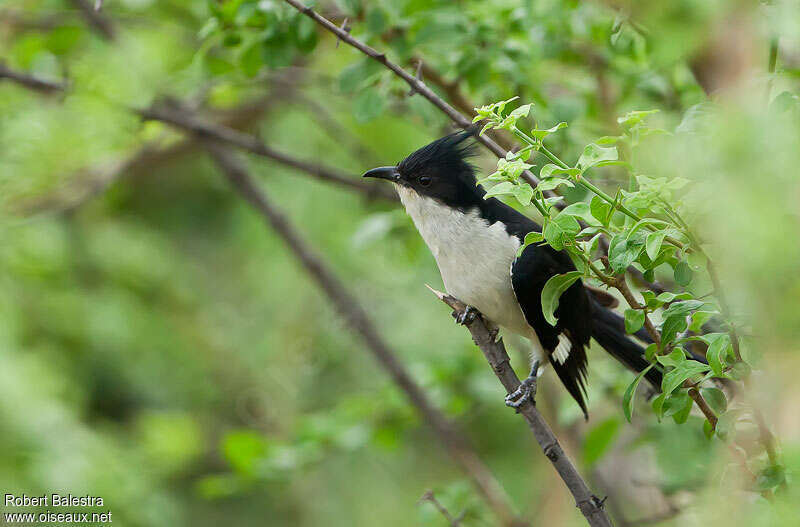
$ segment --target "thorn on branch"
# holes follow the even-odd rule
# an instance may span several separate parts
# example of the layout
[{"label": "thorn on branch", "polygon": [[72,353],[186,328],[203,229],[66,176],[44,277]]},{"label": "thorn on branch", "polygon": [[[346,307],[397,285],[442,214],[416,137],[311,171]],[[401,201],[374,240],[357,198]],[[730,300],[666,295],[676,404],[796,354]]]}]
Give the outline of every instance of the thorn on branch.
[{"label": "thorn on branch", "polygon": [[[351,27],[347,25],[349,18],[345,17],[340,27],[340,30],[344,32],[349,34],[351,30]],[[341,41],[341,36],[337,35],[336,46],[337,50]]]},{"label": "thorn on branch", "polygon": [[445,518],[451,527],[459,527],[466,511],[462,511],[458,516],[454,517],[443,504],[441,504],[435,496],[432,490],[427,490],[423,495],[418,502],[419,505],[425,502],[430,502]]},{"label": "thorn on branch", "polygon": [[[423,67],[422,59],[417,59],[417,66],[415,75],[415,79],[420,83],[422,83],[422,65]],[[409,97],[413,95],[418,92],[416,86],[412,86],[407,94]]]}]

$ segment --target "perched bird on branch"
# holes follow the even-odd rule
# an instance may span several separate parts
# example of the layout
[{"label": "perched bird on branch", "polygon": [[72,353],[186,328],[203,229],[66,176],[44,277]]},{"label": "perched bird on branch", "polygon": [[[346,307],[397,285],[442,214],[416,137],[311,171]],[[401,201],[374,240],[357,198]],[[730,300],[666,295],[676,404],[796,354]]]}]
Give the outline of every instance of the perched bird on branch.
[{"label": "perched bird on branch", "polygon": [[[542,243],[529,245],[517,256],[527,233],[541,230],[540,226],[524,215],[495,198],[485,198],[485,191],[477,185],[473,167],[468,161],[474,150],[469,130],[446,136],[412,153],[397,165],[375,168],[365,173],[364,177],[385,179],[393,183],[408,214],[436,259],[447,292],[478,310],[491,325],[525,336],[531,342],[532,370],[518,390],[505,398],[508,406],[517,407],[535,395],[537,377],[546,364],[550,364],[570,394],[588,417],[585,396],[587,360],[586,347],[592,337],[610,354],[632,370],[639,372],[648,366],[643,348],[625,335],[623,318],[604,306],[601,295],[595,295],[579,280],[563,293],[556,311],[557,323],[554,327],[545,318],[542,308],[541,293],[550,277],[575,270],[569,255]],[[657,389],[661,383],[661,373],[653,368],[645,376]]]}]

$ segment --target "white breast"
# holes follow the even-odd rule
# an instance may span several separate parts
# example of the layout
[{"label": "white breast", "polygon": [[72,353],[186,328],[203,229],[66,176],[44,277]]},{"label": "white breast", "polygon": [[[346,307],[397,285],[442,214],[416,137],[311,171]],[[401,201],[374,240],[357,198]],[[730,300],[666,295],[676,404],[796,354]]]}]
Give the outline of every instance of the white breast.
[{"label": "white breast", "polygon": [[538,342],[535,333],[527,323],[516,299],[511,284],[510,268],[520,244],[518,238],[507,233],[502,223],[498,222],[491,224],[481,217],[477,209],[465,213],[446,206],[431,198],[422,196],[404,186],[396,185],[401,201],[436,260],[447,292],[479,310],[495,324]]}]

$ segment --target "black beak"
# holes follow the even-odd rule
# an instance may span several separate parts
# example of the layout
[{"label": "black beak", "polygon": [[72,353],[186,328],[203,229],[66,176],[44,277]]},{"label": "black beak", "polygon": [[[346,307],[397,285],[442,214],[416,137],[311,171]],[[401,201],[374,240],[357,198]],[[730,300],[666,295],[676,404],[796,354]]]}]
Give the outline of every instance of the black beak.
[{"label": "black beak", "polygon": [[400,175],[395,166],[385,166],[372,169],[363,174],[363,177],[368,177],[384,179],[389,181],[396,182],[400,180]]}]

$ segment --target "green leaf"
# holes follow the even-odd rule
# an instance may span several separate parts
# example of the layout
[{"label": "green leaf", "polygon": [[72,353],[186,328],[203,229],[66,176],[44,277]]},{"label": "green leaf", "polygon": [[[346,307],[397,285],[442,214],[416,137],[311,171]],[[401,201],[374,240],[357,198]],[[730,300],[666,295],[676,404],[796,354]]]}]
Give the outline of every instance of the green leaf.
[{"label": "green leaf", "polygon": [[640,237],[636,237],[629,239],[622,234],[617,234],[612,239],[610,243],[608,256],[610,266],[615,273],[621,273],[637,259],[643,248],[643,244]]},{"label": "green leaf", "polygon": [[703,424],[703,431],[706,438],[710,440],[714,435],[715,431],[714,427],[712,426],[710,422],[706,419]]},{"label": "green leaf", "polygon": [[298,49],[303,53],[310,53],[316,47],[318,40],[318,36],[316,23],[308,17],[302,16],[292,25],[294,27],[295,33],[295,42]]},{"label": "green leaf", "polygon": [[692,403],[691,397],[688,394],[688,390],[683,389],[671,394],[667,394],[662,409],[663,417],[670,417],[683,411],[687,406],[691,407]]},{"label": "green leaf", "polygon": [[544,236],[538,232],[533,231],[526,234],[522,246],[518,249],[517,254],[518,258],[524,251],[526,247],[532,244],[538,243],[544,240]]},{"label": "green leaf", "polygon": [[637,111],[632,111],[627,113],[623,116],[618,118],[617,122],[624,127],[628,128],[633,126],[642,122],[646,116],[654,114],[659,112],[658,108],[653,110]]},{"label": "green leaf", "polygon": [[545,318],[550,325],[555,326],[558,321],[554,314],[558,307],[560,296],[575,282],[582,276],[582,272],[572,271],[567,273],[551,277],[547,282],[544,287],[541,294],[542,310]]},{"label": "green leaf", "polygon": [[596,144],[588,144],[585,148],[577,163],[577,167],[581,169],[582,172],[604,161],[616,161],[618,158],[618,153],[616,147],[602,147]]},{"label": "green leaf", "polygon": [[596,223],[596,220],[591,216],[589,204],[584,202],[577,202],[567,206],[561,211],[560,215],[566,215],[585,220],[588,223]]},{"label": "green leaf", "polygon": [[561,213],[546,223],[543,234],[548,243],[556,250],[562,250],[564,247],[564,242],[573,239],[580,231],[580,225],[574,217],[568,214]]},{"label": "green leaf", "polygon": [[494,127],[501,129],[511,130],[515,127],[518,120],[528,115],[530,111],[532,104],[526,104],[520,106],[514,110],[498,124]]},{"label": "green leaf", "polygon": [[701,389],[701,394],[708,404],[709,406],[718,416],[725,413],[727,409],[727,400],[723,391],[717,388],[711,387]]},{"label": "green leaf", "polygon": [[627,388],[623,397],[623,411],[628,422],[631,422],[633,411],[633,407],[636,390],[641,380],[654,365],[650,364],[636,376],[632,383]]},{"label": "green leaf", "polygon": [[752,371],[751,367],[747,364],[743,362],[735,362],[731,367],[728,375],[735,380],[742,380],[746,378],[750,375]]},{"label": "green leaf", "polygon": [[677,365],[675,368],[669,371],[664,375],[662,383],[662,391],[665,393],[671,393],[688,379],[696,375],[709,371],[709,366],[693,360],[687,360]]},{"label": "green leaf", "polygon": [[648,256],[651,260],[655,260],[659,253],[665,237],[667,233],[664,230],[653,232],[647,235],[646,242],[646,252]]},{"label": "green leaf", "polygon": [[674,278],[677,284],[683,286],[687,286],[691,282],[692,276],[692,271],[688,263],[681,261],[674,268]]},{"label": "green leaf", "polygon": [[670,354],[666,355],[661,355],[657,357],[658,362],[663,365],[669,367],[676,367],[679,363],[685,362],[686,358],[685,352],[680,348],[674,348]]},{"label": "green leaf", "polygon": [[656,298],[660,303],[659,305],[672,302],[676,300],[687,300],[692,298],[691,294],[687,292],[679,293],[668,292],[664,292],[659,294]]},{"label": "green leaf", "polygon": [[540,191],[552,190],[563,184],[569,187],[574,187],[574,183],[568,179],[557,177],[547,177],[549,178],[540,179],[540,181],[536,188]]},{"label": "green leaf", "polygon": [[652,402],[652,406],[653,410],[656,415],[660,423],[663,416],[663,406],[665,401],[666,395],[662,393],[654,398]]},{"label": "green leaf", "polygon": [[692,320],[689,329],[694,332],[699,333],[702,331],[702,328],[713,316],[717,314],[716,312],[708,311],[697,311],[692,314]]},{"label": "green leaf", "polygon": [[661,328],[662,342],[662,346],[666,347],[670,343],[673,341],[678,334],[686,330],[688,324],[685,316],[681,315],[676,316],[671,316],[665,319]]},{"label": "green leaf", "polygon": [[385,105],[385,99],[375,88],[365,88],[356,98],[353,105],[353,115],[356,121],[360,123],[365,123],[374,119],[383,113]]},{"label": "green leaf", "polygon": [[650,343],[645,349],[645,357],[648,361],[652,361],[654,357],[655,357],[658,350],[658,345],[655,343]]},{"label": "green leaf", "polygon": [[756,480],[756,487],[760,490],[768,490],[773,489],[781,485],[785,482],[786,478],[785,467],[778,465],[770,465],[760,472]]},{"label": "green leaf", "polygon": [[544,166],[540,171],[540,178],[545,179],[556,175],[560,175],[564,174],[570,176],[576,176],[580,174],[580,170],[576,168],[562,168],[554,164],[550,163]]},{"label": "green leaf", "polygon": [[636,309],[626,309],[624,313],[625,331],[629,334],[634,334],[643,327],[645,320],[645,314],[644,310]]},{"label": "green leaf", "polygon": [[621,424],[619,419],[615,417],[611,417],[601,422],[592,428],[586,435],[583,444],[583,461],[590,466],[600,460],[613,444],[615,438],[617,437]]},{"label": "green leaf", "polygon": [[612,205],[595,194],[592,199],[590,205],[590,211],[593,217],[599,221],[603,225],[608,225],[612,212]]},{"label": "green leaf", "polygon": [[676,424],[682,424],[686,422],[690,414],[693,404],[692,398],[687,395],[683,401],[683,406],[679,410],[672,414],[673,419]]},{"label": "green leaf", "polygon": [[594,143],[602,146],[607,145],[615,145],[619,142],[624,139],[624,136],[603,136],[595,141]]},{"label": "green leaf", "polygon": [[692,312],[702,307],[705,303],[698,300],[691,299],[672,303],[663,313],[663,317],[678,316],[687,316]]},{"label": "green leaf", "polygon": [[526,206],[530,205],[534,192],[531,186],[527,183],[522,183],[514,186],[513,194],[518,201],[519,201],[521,205]]},{"label": "green leaf", "polygon": [[263,436],[255,432],[247,430],[242,430],[229,433],[225,437],[222,443],[222,451],[224,456],[234,469],[238,473],[250,476],[255,475],[257,462],[265,455],[267,447]]},{"label": "green leaf", "polygon": [[716,376],[722,376],[727,363],[727,358],[729,354],[729,350],[732,349],[730,338],[728,334],[722,333],[713,333],[702,336],[702,338],[708,345],[706,353],[706,357],[712,370]]},{"label": "green leaf", "polygon": [[716,428],[717,436],[724,441],[727,441],[732,438],[735,431],[736,424],[740,416],[741,411],[733,409],[719,416]]},{"label": "green leaf", "polygon": [[559,122],[558,124],[548,129],[535,129],[531,131],[531,135],[535,138],[541,140],[553,133],[559,130],[568,126],[566,122]]},{"label": "green leaf", "polygon": [[514,190],[516,186],[512,182],[504,181],[493,186],[488,190],[484,196],[485,198],[502,195],[513,194]]},{"label": "green leaf", "polygon": [[255,42],[244,50],[239,56],[238,62],[240,68],[245,75],[249,77],[253,77],[257,75],[263,65],[262,48],[262,44],[259,42]]},{"label": "green leaf", "polygon": [[371,59],[363,59],[349,65],[343,69],[339,76],[339,87],[342,92],[349,93],[357,91],[361,87],[372,82],[377,76],[381,74],[381,66]]}]

